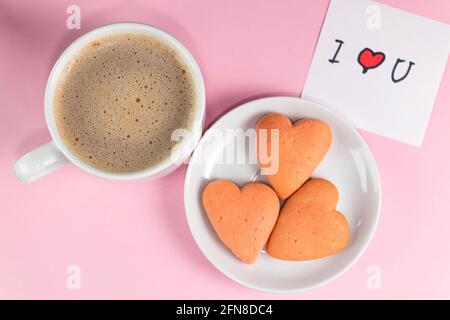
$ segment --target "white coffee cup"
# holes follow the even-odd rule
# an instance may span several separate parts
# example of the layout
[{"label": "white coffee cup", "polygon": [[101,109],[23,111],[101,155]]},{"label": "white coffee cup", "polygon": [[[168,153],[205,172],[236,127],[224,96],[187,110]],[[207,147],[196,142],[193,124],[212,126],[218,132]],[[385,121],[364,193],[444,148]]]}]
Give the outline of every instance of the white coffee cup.
[{"label": "white coffee cup", "polygon": [[[97,28],[83,35],[76,40],[64,51],[55,64],[48,79],[45,91],[44,106],[46,122],[53,140],[31,151],[18,159],[14,165],[15,176],[21,181],[28,182],[35,180],[52,172],[58,168],[70,162],[90,173],[101,177],[122,180],[138,179],[148,177],[156,178],[168,174],[174,170],[189,157],[201,137],[204,124],[205,112],[205,92],[203,79],[199,67],[191,54],[179,41],[169,34],[159,29],[149,25],[138,23],[114,23]],[[53,100],[58,79],[64,67],[81,48],[92,41],[111,34],[128,32],[146,34],[161,40],[172,47],[190,70],[192,75],[196,94],[196,114],[188,137],[183,139],[172,152],[171,156],[156,165],[139,171],[123,173],[116,173],[98,169],[83,161],[66,146],[57,129],[54,115]]]}]

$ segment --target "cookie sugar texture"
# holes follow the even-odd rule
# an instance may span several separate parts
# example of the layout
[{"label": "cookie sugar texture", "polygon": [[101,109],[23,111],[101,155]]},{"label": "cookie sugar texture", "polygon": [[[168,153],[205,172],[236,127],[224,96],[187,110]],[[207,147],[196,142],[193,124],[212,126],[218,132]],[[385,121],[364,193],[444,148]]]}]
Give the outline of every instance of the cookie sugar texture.
[{"label": "cookie sugar texture", "polygon": [[[310,119],[302,119],[292,124],[291,120],[286,116],[278,113],[270,113],[263,116],[256,125],[258,141],[257,145],[258,151],[258,158],[263,173],[267,172],[267,177],[271,185],[281,199],[286,199],[292,194],[308,179],[324,157],[330,147],[332,140],[332,133],[330,127],[322,121]],[[275,173],[269,173],[268,169],[268,165],[261,160],[260,150],[277,150],[278,154],[278,169]],[[279,148],[274,148],[272,145],[271,131],[278,130],[279,139],[278,144]],[[260,133],[264,128],[266,132],[266,135]],[[276,155],[271,154],[269,157],[273,159]]]},{"label": "cookie sugar texture", "polygon": [[209,219],[220,240],[240,259],[244,262],[250,264],[255,262],[260,252],[266,243],[274,226],[278,216],[280,206],[278,197],[274,191],[267,185],[260,183],[248,183],[241,190],[237,185],[230,181],[222,180],[215,180],[207,185],[204,190],[202,196],[203,205]]},{"label": "cookie sugar texture", "polygon": [[338,202],[338,192],[335,186],[329,181],[322,179],[312,179],[307,182],[287,200],[283,207],[266,247],[268,254],[273,257],[285,260],[293,260],[295,261],[317,259],[339,252],[345,248],[349,240],[350,232],[348,223],[344,215],[339,212],[335,209]]}]

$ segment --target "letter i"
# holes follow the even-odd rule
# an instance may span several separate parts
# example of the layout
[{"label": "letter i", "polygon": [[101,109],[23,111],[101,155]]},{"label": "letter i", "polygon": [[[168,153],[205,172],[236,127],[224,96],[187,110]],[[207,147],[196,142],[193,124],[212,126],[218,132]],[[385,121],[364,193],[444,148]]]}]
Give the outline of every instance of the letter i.
[{"label": "letter i", "polygon": [[337,39],[335,39],[335,42],[339,44],[337,49],[332,59],[329,59],[328,61],[333,64],[335,63],[339,63],[341,61],[336,60],[337,57],[340,51],[342,46],[344,43],[344,41]]}]

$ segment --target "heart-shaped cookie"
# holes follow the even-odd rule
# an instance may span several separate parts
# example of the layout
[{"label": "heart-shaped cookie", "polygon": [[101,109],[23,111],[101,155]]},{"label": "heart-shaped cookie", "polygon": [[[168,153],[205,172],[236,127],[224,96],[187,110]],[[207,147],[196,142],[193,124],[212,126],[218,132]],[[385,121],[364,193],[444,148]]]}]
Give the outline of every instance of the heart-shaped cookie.
[{"label": "heart-shaped cookie", "polygon": [[269,255],[276,258],[295,261],[315,259],[321,258],[338,252],[345,248],[349,238],[349,226],[345,217],[335,209],[338,199],[338,192],[335,186],[331,182],[321,179],[312,179],[307,182],[288,199],[281,210],[279,217],[266,246],[266,250]]},{"label": "heart-shaped cookie", "polygon": [[[331,145],[332,135],[330,127],[322,121],[310,119],[302,119],[293,124],[289,118],[284,115],[277,113],[269,113],[262,117],[258,122],[256,126],[257,132],[257,146],[258,160],[261,167],[262,171],[267,177],[271,185],[281,199],[286,199],[300,187],[311,175],[325,155]],[[274,139],[276,132],[278,132],[278,139]]]},{"label": "heart-shaped cookie", "polygon": [[222,180],[215,180],[207,185],[203,191],[202,198],[203,205],[209,219],[220,240],[239,258],[246,263],[254,263],[268,239],[277,219],[280,205],[279,200],[275,192],[267,185],[260,183],[248,183],[241,190],[237,185],[230,181]]}]

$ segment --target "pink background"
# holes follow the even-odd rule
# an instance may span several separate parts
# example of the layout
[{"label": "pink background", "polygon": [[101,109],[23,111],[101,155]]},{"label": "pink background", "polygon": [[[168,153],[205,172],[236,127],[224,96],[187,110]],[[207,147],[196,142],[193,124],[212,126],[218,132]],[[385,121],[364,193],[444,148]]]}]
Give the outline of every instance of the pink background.
[{"label": "pink background", "polygon": [[[350,270],[333,282],[304,294],[278,295],[257,292],[232,282],[213,267],[196,246],[188,228],[183,207],[183,183],[185,166],[169,176],[156,181],[118,182],[96,178],[70,165],[47,177],[28,185],[17,182],[12,172],[13,163],[21,154],[51,139],[45,125],[42,102],[45,84],[53,63],[66,46],[84,32],[108,22],[131,20],[152,24],[167,30],[183,41],[197,59],[204,74],[207,98],[207,122],[211,123],[221,114],[240,103],[258,97],[276,95],[298,96],[303,86],[329,0],[263,1],[257,0],[237,1],[215,0],[190,1],[180,0],[131,1],[127,0],[100,1],[84,0],[58,1],[26,1],[0,0],[0,284],[0,298],[244,298],[263,299],[356,298],[450,298],[450,152],[447,144],[450,134],[450,67],[445,72],[423,147],[419,149],[368,133],[362,132],[372,149],[379,166],[383,189],[383,202],[380,224],[372,242],[363,256]],[[450,24],[450,0],[382,0],[387,4]],[[82,15],[82,30],[66,30],[66,7],[71,4],[80,5]],[[81,290],[68,290],[66,286],[66,267],[73,264],[81,266]],[[366,284],[370,264],[381,268],[381,290],[369,290]]]}]

